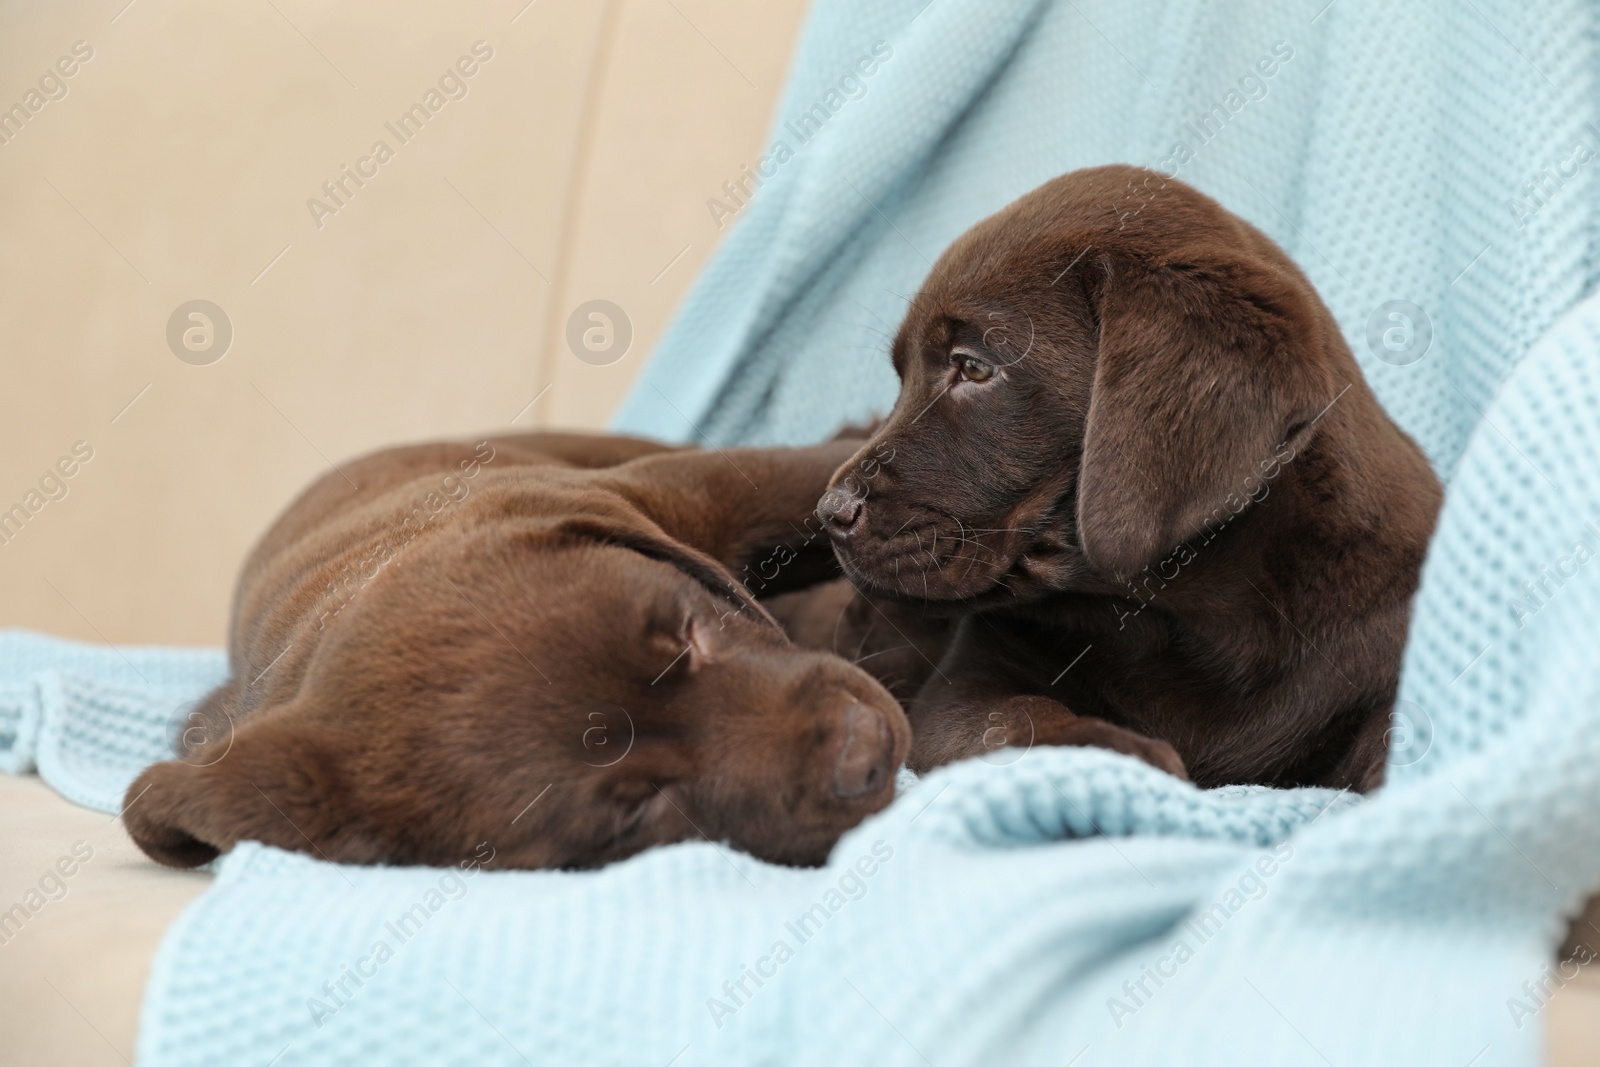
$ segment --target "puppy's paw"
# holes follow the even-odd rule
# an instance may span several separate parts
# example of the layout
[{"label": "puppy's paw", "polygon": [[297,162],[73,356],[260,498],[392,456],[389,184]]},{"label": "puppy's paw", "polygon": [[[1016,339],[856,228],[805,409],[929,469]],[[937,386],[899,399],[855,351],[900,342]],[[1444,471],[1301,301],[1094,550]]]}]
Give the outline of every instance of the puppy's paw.
[{"label": "puppy's paw", "polygon": [[1183,781],[1190,781],[1185,763],[1172,744],[1133,731],[1105,720],[1072,713],[1066,706],[1045,696],[1017,696],[990,704],[954,704],[943,707],[911,706],[913,740],[907,766],[918,773],[955,760],[978,757],[998,766],[1016,762],[1036,745],[1102,748],[1132,756]]},{"label": "puppy's paw", "polygon": [[1184,781],[1190,781],[1184,762],[1174,747],[1167,742],[1155,739],[1137,738],[1138,744],[1136,748],[1126,753],[1135,756],[1154,767]]},{"label": "puppy's paw", "polygon": [[1166,741],[1148,737],[1108,722],[1085,717],[1076,719],[1068,725],[1061,743],[1104,748],[1137,758],[1156,768],[1184,781],[1190,781],[1184,762],[1174,747]]}]

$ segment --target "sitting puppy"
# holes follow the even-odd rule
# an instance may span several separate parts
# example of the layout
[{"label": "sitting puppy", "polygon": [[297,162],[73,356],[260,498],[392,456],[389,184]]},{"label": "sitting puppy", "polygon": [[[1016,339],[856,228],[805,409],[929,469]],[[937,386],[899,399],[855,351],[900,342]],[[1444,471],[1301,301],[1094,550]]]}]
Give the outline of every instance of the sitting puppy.
[{"label": "sitting puppy", "polygon": [[[911,768],[921,770],[1005,744],[1097,745],[1134,755],[1203,786],[1243,783],[1371,788],[1379,784],[1410,604],[1442,490],[1421,450],[1383,413],[1330,314],[1300,270],[1270,239],[1196,190],[1150,171],[1116,165],[1072,173],[1047,183],[966,232],[942,255],[911,307],[891,350],[903,386],[891,417],[839,472],[819,505],[847,577],[868,593],[962,614],[949,648],[911,703]],[[859,457],[894,456],[863,477]]]},{"label": "sitting puppy", "polygon": [[374,453],[313,484],[274,525],[244,567],[233,609],[229,680],[199,706],[175,760],[150,766],[128,789],[124,822],[141,849],[163,864],[193,867],[247,838],[341,862],[455,864],[487,842],[500,865],[523,868],[596,866],[665,842],[708,836],[777,863],[820,864],[840,834],[888,803],[911,736],[900,706],[872,677],[836,657],[797,648],[733,575],[758,560],[775,590],[837,572],[825,536],[807,553],[798,534],[833,471],[859,441],[803,449],[689,451],[629,439],[533,434],[462,444],[424,444]]}]

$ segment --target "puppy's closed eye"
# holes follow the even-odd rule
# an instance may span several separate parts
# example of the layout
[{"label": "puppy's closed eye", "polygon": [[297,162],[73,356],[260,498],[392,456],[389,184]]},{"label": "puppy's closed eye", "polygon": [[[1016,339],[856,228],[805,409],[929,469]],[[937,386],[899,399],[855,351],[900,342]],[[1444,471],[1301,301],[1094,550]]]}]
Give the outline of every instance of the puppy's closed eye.
[{"label": "puppy's closed eye", "polygon": [[651,784],[649,792],[636,798],[621,798],[620,821],[617,836],[635,833],[661,820],[672,808],[672,803],[663,789]]},{"label": "puppy's closed eye", "polygon": [[665,630],[654,630],[647,635],[646,641],[649,651],[650,669],[658,671],[650,684],[654,686],[687,676],[691,671],[691,647],[684,638]]},{"label": "puppy's closed eye", "polygon": [[714,640],[715,624],[693,613],[681,616],[676,622],[659,621],[648,633],[646,639],[652,649],[661,654],[671,657],[657,677],[656,681],[693,674],[717,658]]}]

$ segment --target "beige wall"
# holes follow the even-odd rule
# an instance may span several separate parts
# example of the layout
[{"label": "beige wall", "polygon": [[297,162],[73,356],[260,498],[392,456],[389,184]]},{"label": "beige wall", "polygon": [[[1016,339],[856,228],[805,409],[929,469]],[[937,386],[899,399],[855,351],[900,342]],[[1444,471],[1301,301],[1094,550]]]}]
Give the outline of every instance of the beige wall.
[{"label": "beige wall", "polygon": [[[392,442],[522,426],[603,426],[719,236],[704,201],[758,152],[803,9],[803,0],[520,0],[462,4],[269,2],[219,5],[183,0],[110,0],[93,4],[12,5],[0,18],[0,108],[19,102],[81,40],[92,52],[0,149],[0,319],[4,332],[0,427],[0,507],[45,503],[0,550],[0,624],[113,642],[221,643],[233,574],[252,541],[299,487],[343,458]],[[571,309],[598,297],[624,308],[635,334],[625,358],[603,367],[577,360],[563,336]],[[208,366],[180,362],[166,343],[167,319],[180,304],[198,297],[221,306],[235,331],[227,355]],[[494,52],[404,145],[385,129],[481,39]],[[381,137],[394,155],[317,226],[306,201],[360,160]],[[53,500],[27,494],[79,440],[94,452]]]}]

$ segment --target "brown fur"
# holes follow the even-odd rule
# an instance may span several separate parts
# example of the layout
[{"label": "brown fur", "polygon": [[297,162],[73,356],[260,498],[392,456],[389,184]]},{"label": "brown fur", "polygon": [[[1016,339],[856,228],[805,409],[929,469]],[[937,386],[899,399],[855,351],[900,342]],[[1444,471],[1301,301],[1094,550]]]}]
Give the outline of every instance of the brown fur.
[{"label": "brown fur", "polygon": [[[1412,595],[1442,496],[1422,451],[1383,413],[1326,307],[1297,266],[1267,237],[1196,190],[1148,171],[1116,166],[1074,172],[1046,184],[969,230],[940,259],[898,333],[892,354],[903,385],[895,410],[859,454],[894,455],[867,478],[855,458],[842,465],[821,505],[846,574],[862,589],[960,617],[950,647],[911,705],[914,770],[980,753],[997,742],[1096,745],[1132,754],[1205,786],[1242,782],[1372,788],[1382,780],[1385,740]],[[961,372],[967,355],[996,368],[986,382]]]},{"label": "brown fur", "polygon": [[682,451],[632,439],[531,434],[468,444],[422,444],[375,453],[317,481],[277,522],[247,561],[237,590],[230,640],[231,679],[206,699],[177,759],[150,767],[128,789],[125,821],[136,843],[160,863],[192,867],[247,838],[353,863],[457,863],[489,844],[500,867],[596,866],[657,844],[705,835],[778,862],[820,863],[841,833],[889,802],[910,733],[898,703],[867,674],[834,657],[795,647],[734,577],[749,561],[777,559],[770,591],[811,582],[834,567],[825,537],[808,553],[803,526],[830,475],[858,441],[805,449]]},{"label": "brown fur", "polygon": [[870,598],[841,578],[803,590],[784,593],[763,602],[796,645],[840,655],[870,673],[904,706],[913,700],[947,648],[954,620],[942,614],[929,612],[917,606],[886,598]]}]

